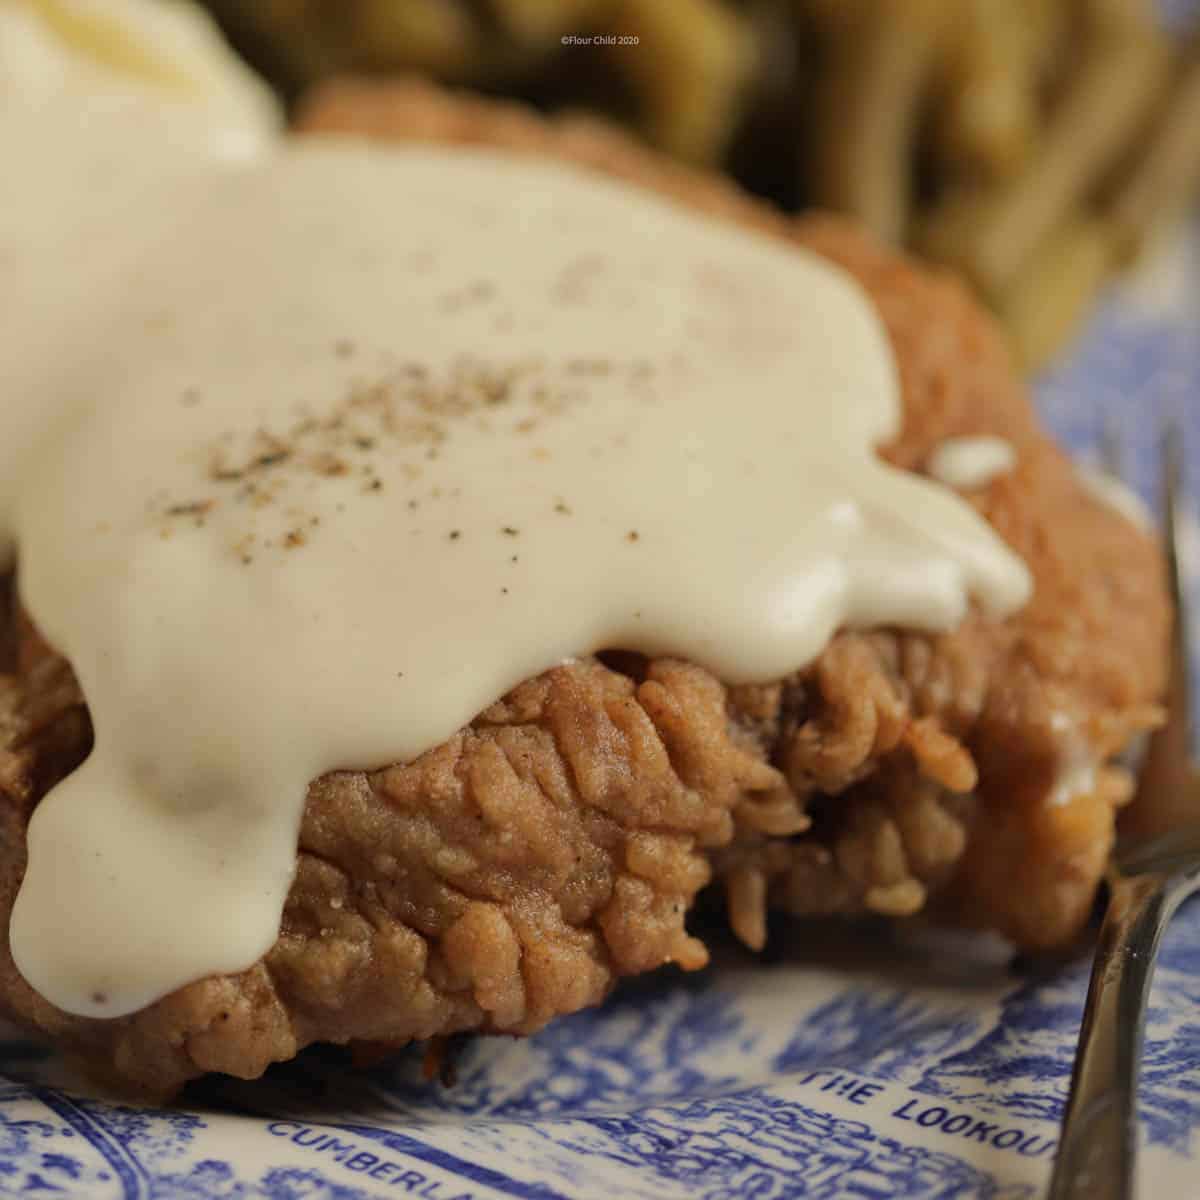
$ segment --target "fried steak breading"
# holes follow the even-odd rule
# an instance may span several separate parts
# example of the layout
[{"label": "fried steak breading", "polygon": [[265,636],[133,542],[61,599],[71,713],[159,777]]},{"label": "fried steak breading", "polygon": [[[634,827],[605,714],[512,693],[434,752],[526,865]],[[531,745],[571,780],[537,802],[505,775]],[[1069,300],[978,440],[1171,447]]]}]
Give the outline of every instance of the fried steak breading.
[{"label": "fried steak breading", "polygon": [[1156,720],[1169,615],[1160,554],[1152,539],[1088,495],[1066,457],[1040,432],[997,329],[955,281],[918,268],[831,218],[784,219],[719,181],[664,162],[593,121],[547,121],[506,106],[455,98],[423,85],[343,85],[313,99],[301,121],[309,129],[442,142],[473,142],[562,159],[657,190],[679,202],[815,250],[853,273],[877,304],[894,346],[903,386],[905,429],[883,456],[916,471],[944,438],[991,433],[1012,442],[1018,466],[967,498],[1031,566],[1037,591],[1026,610],[1001,623],[974,614],[953,634],[841,633],[812,666],[772,685],[728,687],[697,665],[616,652],[565,664],[519,686],[445,743],[406,765],[327,774],[310,785],[293,884],[275,947],[247,972],[198,981],[127,1017],[106,1022],[65,1015],[36,994],[17,973],[7,945],[7,919],[24,870],[25,825],[41,796],[87,755],[92,731],[73,673],[10,601],[0,660],[0,999],[9,1016],[53,1038],[96,1073],[147,1096],[164,1097],[209,1070],[249,1078],[316,1041],[387,1046],[462,1031],[532,1033],[553,1017],[600,1001],[619,978],[672,962],[691,970],[707,963],[706,949],[685,927],[699,891],[723,887],[734,929],[752,947],[763,945],[767,906],[798,914],[917,914],[998,930],[1026,948],[1057,946],[1084,923],[1112,843],[1115,811],[1131,794],[1126,772],[1104,764]]}]

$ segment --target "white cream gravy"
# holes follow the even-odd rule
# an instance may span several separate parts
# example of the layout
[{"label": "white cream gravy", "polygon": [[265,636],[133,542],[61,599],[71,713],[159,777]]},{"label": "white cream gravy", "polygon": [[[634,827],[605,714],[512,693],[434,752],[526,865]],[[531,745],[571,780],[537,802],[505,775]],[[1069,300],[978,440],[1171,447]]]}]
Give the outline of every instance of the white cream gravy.
[{"label": "white cream gravy", "polygon": [[[226,45],[210,16],[196,4],[180,0],[0,0],[0,115],[43,130],[43,155],[69,157],[95,149],[97,123],[111,130],[115,118],[125,122],[126,168],[152,171],[163,154],[180,150],[242,160],[257,154],[275,138],[283,117],[278,103],[264,82],[243,65]],[[5,172],[18,170],[21,162],[5,159]],[[58,130],[48,129],[48,118],[62,117]]]},{"label": "white cream gravy", "polygon": [[979,490],[1012,471],[1017,463],[1016,451],[1008,440],[992,436],[947,438],[938,445],[930,456],[926,469],[933,478],[947,486],[965,490]]},{"label": "white cream gravy", "polygon": [[872,452],[899,427],[897,382],[886,338],[870,304],[850,279],[815,257],[686,213],[644,193],[561,167],[466,149],[379,149],[333,144],[287,147],[257,165],[174,173],[123,197],[120,223],[102,206],[42,218],[34,179],[0,214],[0,303],[7,316],[0,366],[0,541],[16,547],[22,600],[45,635],[74,664],[96,728],[91,758],[42,801],[29,828],[29,867],[11,920],[12,953],[26,980],[62,1010],[101,1018],[127,1014],[195,978],[250,966],[275,940],[308,782],[326,770],[408,760],[443,740],[520,679],[605,646],[689,657],[734,682],[776,678],[813,660],[840,626],[951,629],[973,601],[997,616],[1017,610],[1031,593],[1028,569],[969,507],[940,485],[883,465]]}]

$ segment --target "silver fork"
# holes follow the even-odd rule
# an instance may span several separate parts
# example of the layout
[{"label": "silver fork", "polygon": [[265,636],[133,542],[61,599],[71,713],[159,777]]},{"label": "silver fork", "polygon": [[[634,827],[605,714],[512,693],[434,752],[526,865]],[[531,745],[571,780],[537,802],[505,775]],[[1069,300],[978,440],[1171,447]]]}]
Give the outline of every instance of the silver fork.
[{"label": "silver fork", "polygon": [[[1139,776],[1137,797],[1129,812],[1137,827],[1123,828],[1110,877],[1110,897],[1095,956],[1049,1200],[1133,1200],[1138,1134],[1136,1094],[1149,986],[1162,933],[1181,902],[1200,889],[1200,770],[1192,760],[1186,601],[1180,565],[1180,519],[1183,473],[1180,431],[1168,428],[1163,438],[1162,469],[1164,528],[1174,609],[1167,722],[1150,740]],[[1106,438],[1106,467],[1119,477],[1121,473],[1119,446],[1110,433]]]}]

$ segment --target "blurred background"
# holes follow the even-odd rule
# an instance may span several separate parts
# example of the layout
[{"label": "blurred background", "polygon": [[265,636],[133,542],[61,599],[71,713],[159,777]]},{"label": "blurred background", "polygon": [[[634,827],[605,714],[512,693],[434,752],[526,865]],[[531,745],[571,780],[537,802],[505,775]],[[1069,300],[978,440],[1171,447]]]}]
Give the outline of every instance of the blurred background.
[{"label": "blurred background", "polygon": [[290,102],[331,76],[420,74],[457,87],[524,100],[546,110],[584,110],[613,118],[665,152],[691,163],[724,171],[788,209],[815,205],[855,214],[880,236],[963,271],[1006,326],[1023,364],[1036,371],[1069,342],[1107,280],[1135,262],[1181,218],[1200,189],[1200,0],[616,0],[206,0],[236,48]]}]

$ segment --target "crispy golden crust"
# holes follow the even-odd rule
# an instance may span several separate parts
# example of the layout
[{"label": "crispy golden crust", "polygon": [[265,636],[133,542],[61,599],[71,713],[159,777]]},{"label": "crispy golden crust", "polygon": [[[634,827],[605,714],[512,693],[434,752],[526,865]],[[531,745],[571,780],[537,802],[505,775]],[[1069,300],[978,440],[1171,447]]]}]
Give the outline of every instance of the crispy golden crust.
[{"label": "crispy golden crust", "polygon": [[[1107,760],[1155,717],[1168,618],[1160,559],[1152,541],[1080,490],[1068,461],[1039,431],[995,328],[954,281],[924,272],[831,219],[785,220],[721,182],[663,162],[591,121],[546,122],[518,110],[454,98],[425,86],[343,86],[313,99],[301,118],[305,128],[447,142],[476,142],[561,158],[650,187],[685,204],[818,250],[857,277],[880,308],[900,365],[907,421],[886,457],[915,471],[945,436],[992,433],[1011,440],[1018,467],[971,500],[1032,567],[1038,590],[1028,609],[1004,624],[973,617],[954,633],[937,638],[891,632],[839,635],[813,667],[775,685],[729,689],[695,665],[620,654],[561,667],[520,686],[449,741],[407,766],[327,775],[310,786],[296,873],[276,947],[250,971],[191,984],[133,1017],[103,1023],[66,1016],[32,992],[15,970],[0,926],[0,997],[11,1016],[58,1039],[99,1071],[146,1094],[168,1095],[188,1078],[212,1069],[250,1078],[314,1040],[391,1044],[464,1030],[525,1032],[602,998],[617,978],[671,962],[698,968],[707,952],[684,928],[694,897],[715,875],[726,888],[733,927],[750,945],[762,944],[766,901],[798,913],[913,913],[928,904],[946,918],[999,929],[1024,946],[1050,946],[1071,937],[1085,919],[1112,840],[1113,810],[1129,793],[1125,775],[1107,767],[1087,794],[1055,794],[1061,771],[1074,755]],[[91,731],[70,668],[23,625],[18,668],[0,682],[0,914],[8,914],[24,868],[24,825],[42,793],[86,754]]]}]

